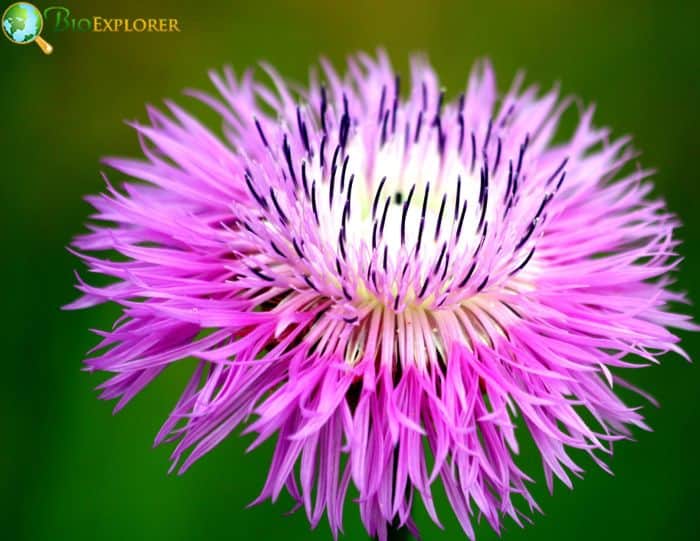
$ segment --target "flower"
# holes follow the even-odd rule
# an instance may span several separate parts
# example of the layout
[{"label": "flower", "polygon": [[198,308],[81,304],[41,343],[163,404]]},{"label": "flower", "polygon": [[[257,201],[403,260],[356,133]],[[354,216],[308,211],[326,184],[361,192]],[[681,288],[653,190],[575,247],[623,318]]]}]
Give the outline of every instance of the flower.
[{"label": "flower", "polygon": [[[83,296],[69,307],[82,308],[109,301],[119,304],[123,314],[86,361],[88,369],[114,374],[102,386],[102,399],[118,398],[117,411],[169,365],[193,356],[199,363],[155,442],[176,441],[172,464],[182,472],[239,427],[256,435],[252,447],[276,435],[276,446],[260,499],[276,499],[285,487],[316,527],[325,511],[334,536],[342,529],[343,506],[352,482],[367,533],[385,540],[390,524],[412,527],[411,508],[419,500],[439,525],[431,489],[440,481],[465,533],[472,539],[475,508],[498,532],[506,515],[521,524],[513,496],[538,509],[526,486],[531,480],[516,464],[519,434],[528,431],[539,450],[550,491],[555,476],[568,486],[582,471],[567,453],[583,449],[601,467],[614,442],[630,436],[630,426],[646,428],[642,415],[615,395],[615,387],[632,387],[617,372],[654,362],[667,350],[684,354],[670,328],[696,329],[689,318],[668,308],[685,297],[668,289],[677,262],[673,232],[678,222],[661,201],[649,199],[648,171],[623,168],[634,155],[625,138],[609,143],[607,130],[592,127],[593,108],[582,110],[576,132],[563,142],[554,143],[560,116],[572,100],[560,101],[557,89],[539,97],[535,88],[521,89],[521,78],[499,99],[491,66],[481,62],[471,73],[465,92],[448,102],[434,72],[421,57],[412,59],[410,84],[404,89],[385,55],[351,57],[345,79],[324,62],[325,84],[313,73],[308,89],[293,89],[269,66],[270,87],[256,82],[249,71],[239,79],[230,70],[210,76],[220,96],[190,92],[221,114],[224,134],[218,137],[174,103],[167,103],[170,115],[149,108],[150,125],[135,124],[146,160],[107,158],[106,164],[133,179],[88,200],[96,210],[94,226],[73,244],[91,271],[114,279],[100,288],[78,281]],[[109,260],[103,251],[117,251],[121,260]]]}]

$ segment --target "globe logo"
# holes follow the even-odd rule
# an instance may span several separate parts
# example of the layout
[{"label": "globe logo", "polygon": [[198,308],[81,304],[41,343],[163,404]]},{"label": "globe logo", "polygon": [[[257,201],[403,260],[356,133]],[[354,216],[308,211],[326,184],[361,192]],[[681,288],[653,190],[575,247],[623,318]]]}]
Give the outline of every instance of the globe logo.
[{"label": "globe logo", "polygon": [[53,47],[40,36],[43,26],[43,18],[38,8],[32,4],[27,2],[17,2],[9,6],[2,15],[1,23],[3,32],[8,39],[13,43],[22,45],[34,42],[38,45],[45,54],[51,54]]}]

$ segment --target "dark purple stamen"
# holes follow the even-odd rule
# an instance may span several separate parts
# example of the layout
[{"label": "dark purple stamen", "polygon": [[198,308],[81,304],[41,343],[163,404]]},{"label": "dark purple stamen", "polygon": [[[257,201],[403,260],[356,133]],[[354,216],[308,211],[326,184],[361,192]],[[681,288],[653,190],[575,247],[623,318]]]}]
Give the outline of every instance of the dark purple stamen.
[{"label": "dark purple stamen", "polygon": [[506,113],[501,121],[500,126],[501,128],[505,127],[506,124],[512,114],[514,110],[515,104],[511,104],[508,109]]},{"label": "dark purple stamen", "polygon": [[422,298],[426,291],[430,281],[431,276],[432,275],[428,274],[418,295],[419,298]]},{"label": "dark purple stamen", "polygon": [[455,200],[454,213],[454,221],[456,221],[458,217],[459,209],[460,205],[461,185],[461,175],[458,175],[457,183],[457,187]]},{"label": "dark purple stamen", "polygon": [[480,172],[480,189],[478,199],[480,206],[483,202],[484,196],[488,188],[489,174],[487,161],[485,160]]},{"label": "dark purple stamen", "polygon": [[317,225],[320,225],[320,222],[317,209],[316,194],[316,183],[317,182],[313,181],[312,186],[312,195],[311,199],[312,203],[312,208],[315,218]]},{"label": "dark purple stamen", "polygon": [[294,249],[299,257],[299,258],[304,259],[304,256],[296,240],[297,239],[293,237],[292,240],[292,242]]},{"label": "dark purple stamen", "polygon": [[274,242],[275,241],[270,241],[271,246],[274,251],[279,255],[284,258],[286,258],[285,254],[278,248]]},{"label": "dark purple stamen", "polygon": [[483,290],[487,283],[489,278],[489,276],[487,275],[477,288],[476,292],[480,292]]},{"label": "dark purple stamen", "polygon": [[297,107],[296,112],[297,118],[297,122],[300,135],[305,148],[308,155],[312,154],[310,147],[307,129],[305,124],[302,118],[301,111],[300,107]]},{"label": "dark purple stamen", "polygon": [[309,196],[308,181],[306,173],[306,162],[302,161],[301,171],[302,175],[302,186],[303,186],[306,197],[308,200]]},{"label": "dark purple stamen", "polygon": [[315,286],[308,275],[303,275],[303,278],[304,280],[310,288],[316,291],[318,291],[318,290]]},{"label": "dark purple stamen", "polygon": [[347,199],[344,205],[342,214],[341,219],[341,229],[344,235],[346,231],[345,227],[349,216],[349,211],[350,201],[348,200]]},{"label": "dark purple stamen", "polygon": [[468,201],[466,200],[465,200],[462,206],[462,210],[460,216],[457,230],[456,235],[457,239],[460,236],[465,217],[467,208]]},{"label": "dark purple stamen", "polygon": [[529,224],[528,229],[526,233],[520,240],[516,246],[515,251],[518,251],[530,238],[535,229],[536,221],[535,223],[534,221]]},{"label": "dark purple stamen", "polygon": [[372,208],[372,216],[373,220],[375,218],[378,202],[384,185],[387,177],[385,175],[381,180],[379,185],[375,193],[375,195]]},{"label": "dark purple stamen", "polygon": [[422,127],[423,117],[423,113],[421,110],[418,115],[415,133],[414,139],[414,143],[416,143],[419,141],[421,129]]},{"label": "dark purple stamen", "polygon": [[489,119],[487,130],[483,144],[482,149],[482,153],[486,155],[487,148],[490,141],[490,139],[492,131],[492,119]]},{"label": "dark purple stamen", "polygon": [[474,133],[472,130],[471,135],[471,161],[470,172],[473,173],[475,165],[476,155],[476,138]]},{"label": "dark purple stamen", "polygon": [[344,159],[342,168],[341,172],[340,187],[341,194],[344,190],[346,172],[349,159],[349,155],[346,155]]},{"label": "dark purple stamen", "polygon": [[533,247],[530,251],[525,259],[513,270],[508,274],[511,276],[518,272],[523,268],[525,267],[532,257],[535,251],[536,246],[533,246]]},{"label": "dark purple stamen", "polygon": [[437,130],[437,137],[438,151],[441,157],[443,157],[446,137],[442,129],[442,124],[441,119],[439,116],[434,119],[434,125]]},{"label": "dark purple stamen", "polygon": [[296,189],[298,186],[296,176],[292,162],[291,150],[286,134],[283,140],[283,151],[287,165],[289,171],[293,182]]},{"label": "dark purple stamen", "polygon": [[391,199],[391,197],[387,197],[384,207],[384,208],[380,225],[380,235],[383,235],[383,232],[387,215],[388,210]]},{"label": "dark purple stamen", "polygon": [[477,228],[477,232],[480,231],[485,222],[485,216],[487,208],[488,200],[488,187],[485,192],[483,205],[482,203],[481,208],[481,212]]},{"label": "dark purple stamen", "polygon": [[529,134],[526,134],[524,142],[520,146],[519,155],[517,165],[515,172],[513,183],[513,193],[515,194],[517,191],[518,182],[523,160],[524,155],[527,149],[529,142]]},{"label": "dark purple stamen", "polygon": [[563,183],[565,179],[566,175],[566,171],[565,171],[563,172],[562,173],[560,179],[557,184],[555,188],[555,191],[558,191]]},{"label": "dark purple stamen", "polygon": [[268,209],[268,205],[264,198],[259,195],[254,188],[252,182],[252,178],[249,172],[246,172],[244,176],[247,185],[251,193],[254,198],[262,208],[266,210]]},{"label": "dark purple stamen", "polygon": [[327,141],[327,137],[325,134],[322,138],[320,146],[320,167],[323,168],[325,164],[325,146]]},{"label": "dark purple stamen", "polygon": [[405,243],[405,226],[407,214],[414,192],[415,188],[415,183],[410,190],[406,201],[403,206],[401,221],[401,244],[404,245]]},{"label": "dark purple stamen", "polygon": [[440,233],[441,225],[443,217],[446,201],[447,194],[443,194],[443,195],[437,221],[435,230],[434,235],[434,240],[437,241]]},{"label": "dark purple stamen", "polygon": [[248,267],[248,269],[260,278],[268,282],[273,282],[276,280],[275,279],[261,272],[260,268],[258,267]]},{"label": "dark purple stamen", "polygon": [[346,259],[345,244],[344,246],[345,240],[345,232],[344,228],[341,228],[339,232],[338,242],[341,255],[342,259],[344,260]]},{"label": "dark purple stamen", "polygon": [[382,124],[381,136],[380,141],[380,146],[384,146],[386,142],[387,136],[387,127],[389,116],[389,110],[385,111],[385,112]]},{"label": "dark purple stamen", "polygon": [[460,288],[464,287],[471,277],[476,267],[477,262],[475,260],[470,267],[466,275],[463,279],[458,285],[459,289]]},{"label": "dark purple stamen", "polygon": [[433,274],[437,273],[440,267],[447,248],[447,243],[446,240],[443,244],[441,251],[433,270]]},{"label": "dark purple stamen", "polygon": [[445,92],[444,90],[441,90],[438,98],[438,102],[437,102],[435,115],[436,117],[440,117],[441,115],[444,98]]},{"label": "dark purple stamen", "polygon": [[344,149],[346,144],[349,131],[350,123],[350,119],[348,109],[348,100],[346,95],[344,93],[343,98],[344,112],[341,118],[340,126],[339,131],[339,142],[340,146]]},{"label": "dark purple stamen", "polygon": [[493,175],[495,176],[497,172],[498,167],[500,163],[501,154],[502,150],[502,140],[500,136],[497,139],[497,146],[496,155],[493,168]]},{"label": "dark purple stamen", "polygon": [[546,194],[542,201],[540,206],[534,218],[533,217],[533,222],[538,222],[541,215],[546,206],[551,200],[553,198],[553,194]]},{"label": "dark purple stamen", "polygon": [[337,145],[333,157],[331,169],[330,183],[329,190],[329,206],[332,210],[335,182],[335,177],[337,169],[337,160],[338,154],[340,150],[340,145]]},{"label": "dark purple stamen", "polygon": [[325,86],[321,86],[321,98],[320,113],[320,117],[322,130],[326,135],[327,131],[325,119],[327,107],[327,99],[326,90]]},{"label": "dark purple stamen", "polygon": [[548,179],[545,184],[545,187],[548,187],[553,181],[562,171],[568,162],[569,157],[566,157],[552,174]]},{"label": "dark purple stamen", "polygon": [[257,118],[254,118],[254,120],[257,130],[262,141],[265,147],[269,148],[269,145],[262,128]]},{"label": "dark purple stamen", "polygon": [[464,140],[465,127],[463,115],[460,111],[458,118],[459,130],[459,135],[457,149],[460,154],[461,154],[463,146]]},{"label": "dark purple stamen", "polygon": [[349,216],[349,209],[350,201],[346,199],[346,202],[344,206],[342,215],[341,220],[341,230],[343,233],[344,236],[346,232],[346,226],[347,220]]},{"label": "dark purple stamen", "polygon": [[488,178],[489,174],[488,169],[488,165],[487,161],[485,161],[481,171],[481,183],[479,195],[479,203],[481,207],[481,212],[480,217],[477,228],[477,232],[481,230],[482,225],[483,225],[488,204]]},{"label": "dark purple stamen", "polygon": [[420,221],[419,226],[418,236],[415,255],[418,256],[418,255],[420,251],[423,233],[425,223],[425,219],[421,217]]},{"label": "dark purple stamen", "polygon": [[474,257],[476,257],[481,250],[485,242],[486,236],[487,236],[488,226],[488,222],[485,222],[484,225],[480,241],[478,246],[474,253]]},{"label": "dark purple stamen", "polygon": [[508,201],[511,196],[511,192],[513,183],[513,165],[512,160],[509,160],[509,164],[508,179],[506,189],[504,195],[504,204]]},{"label": "dark purple stamen", "polygon": [[337,168],[337,161],[339,153],[341,149],[340,145],[337,145],[334,151],[333,157],[331,163],[331,167],[333,174],[334,174]]},{"label": "dark purple stamen", "polygon": [[424,227],[430,188],[430,184],[429,181],[426,185],[422,207],[421,211],[421,215],[419,228],[416,251],[416,256],[419,252],[421,247],[422,238]]},{"label": "dark purple stamen", "polygon": [[289,224],[289,221],[287,217],[280,206],[273,191],[271,187],[269,191],[269,192],[274,205],[276,209],[281,220],[285,226]]},{"label": "dark purple stamen", "polygon": [[352,174],[349,179],[346,203],[348,207],[348,218],[350,217],[351,207],[351,203],[352,191],[354,183],[355,176],[356,175]]},{"label": "dark purple stamen", "polygon": [[379,106],[378,114],[377,119],[377,123],[381,122],[382,119],[384,115],[384,110],[386,94],[387,89],[386,85],[382,85],[382,89]]},{"label": "dark purple stamen", "polygon": [[441,283],[442,282],[444,281],[449,267],[450,253],[448,252],[445,259],[445,263],[443,272],[440,278]]}]

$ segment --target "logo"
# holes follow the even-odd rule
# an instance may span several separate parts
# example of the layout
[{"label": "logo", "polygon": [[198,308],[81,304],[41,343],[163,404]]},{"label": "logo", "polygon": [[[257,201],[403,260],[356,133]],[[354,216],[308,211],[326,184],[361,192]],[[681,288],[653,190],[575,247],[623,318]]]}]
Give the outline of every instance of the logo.
[{"label": "logo", "polygon": [[113,33],[119,32],[130,33],[155,33],[180,32],[179,20],[175,18],[111,18],[99,16],[79,17],[74,17],[69,8],[62,6],[55,6],[47,7],[43,13],[35,6],[28,2],[21,1],[11,4],[4,12],[0,21],[3,33],[13,43],[21,45],[36,43],[45,54],[51,54],[54,48],[45,40],[40,35],[45,26],[54,32],[80,32]]},{"label": "logo", "polygon": [[16,2],[8,7],[4,12],[1,19],[2,31],[9,40],[15,44],[24,45],[31,43],[36,43],[45,54],[51,54],[53,50],[52,46],[40,36],[44,25],[42,14],[37,7],[30,3],[26,2]]},{"label": "logo", "polygon": [[51,30],[57,32],[71,31],[76,32],[94,32],[101,33],[110,32],[141,33],[148,32],[153,33],[180,32],[179,20],[175,18],[111,18],[99,16],[75,17],[66,6],[52,6],[44,9],[44,16]]}]

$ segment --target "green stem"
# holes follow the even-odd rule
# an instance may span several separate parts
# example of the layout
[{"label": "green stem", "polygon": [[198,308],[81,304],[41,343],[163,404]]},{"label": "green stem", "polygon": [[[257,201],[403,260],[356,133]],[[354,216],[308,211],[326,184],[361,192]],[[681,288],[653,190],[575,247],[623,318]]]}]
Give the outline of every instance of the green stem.
[{"label": "green stem", "polygon": [[412,539],[407,528],[403,527],[399,528],[394,525],[390,525],[388,531],[388,541],[407,541]]}]

